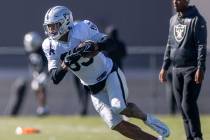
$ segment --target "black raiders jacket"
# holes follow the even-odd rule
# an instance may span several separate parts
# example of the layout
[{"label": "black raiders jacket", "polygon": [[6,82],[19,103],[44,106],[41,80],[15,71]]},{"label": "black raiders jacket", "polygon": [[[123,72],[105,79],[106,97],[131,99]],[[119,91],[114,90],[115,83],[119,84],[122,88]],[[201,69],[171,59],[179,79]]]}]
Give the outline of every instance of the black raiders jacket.
[{"label": "black raiders jacket", "polygon": [[168,40],[164,56],[163,66],[161,67],[165,70],[168,70],[169,66],[172,64],[173,67],[183,67],[194,66],[200,68],[201,70],[205,70],[206,51],[207,39],[207,31],[206,22],[204,18],[202,17],[198,11],[195,6],[189,6],[186,11],[180,16],[179,12],[173,16],[170,20],[170,23]]}]

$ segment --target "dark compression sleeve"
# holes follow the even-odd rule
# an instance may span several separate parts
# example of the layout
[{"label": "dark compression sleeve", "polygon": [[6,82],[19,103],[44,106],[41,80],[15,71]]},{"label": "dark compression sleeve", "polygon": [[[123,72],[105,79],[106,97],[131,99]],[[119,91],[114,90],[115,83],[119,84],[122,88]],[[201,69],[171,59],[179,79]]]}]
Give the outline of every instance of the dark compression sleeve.
[{"label": "dark compression sleeve", "polygon": [[50,69],[50,73],[51,79],[52,79],[54,84],[58,84],[64,77],[65,75],[68,71],[68,70],[60,68],[55,68],[51,70]]}]

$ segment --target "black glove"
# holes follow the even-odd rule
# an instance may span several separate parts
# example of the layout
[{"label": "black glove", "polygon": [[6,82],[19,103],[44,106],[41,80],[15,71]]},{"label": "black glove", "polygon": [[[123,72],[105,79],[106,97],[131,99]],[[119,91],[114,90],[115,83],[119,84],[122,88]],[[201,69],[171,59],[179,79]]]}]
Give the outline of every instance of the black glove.
[{"label": "black glove", "polygon": [[75,63],[80,59],[81,55],[82,54],[76,53],[74,53],[68,52],[65,57],[64,60],[65,65],[70,66],[70,65]]},{"label": "black glove", "polygon": [[88,41],[85,41],[80,44],[79,45],[79,46],[74,49],[74,52],[77,53],[81,54],[81,56],[86,57],[94,53],[95,53],[96,49],[95,51],[96,43],[90,40],[86,40]]}]

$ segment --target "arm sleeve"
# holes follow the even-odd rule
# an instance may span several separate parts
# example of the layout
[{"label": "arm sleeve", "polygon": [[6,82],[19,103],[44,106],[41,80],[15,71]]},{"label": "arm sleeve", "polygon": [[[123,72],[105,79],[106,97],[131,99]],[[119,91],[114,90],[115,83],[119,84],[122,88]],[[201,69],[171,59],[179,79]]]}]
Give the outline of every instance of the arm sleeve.
[{"label": "arm sleeve", "polygon": [[198,55],[197,59],[198,63],[198,68],[204,71],[205,71],[206,53],[207,55],[207,29],[205,20],[201,17],[199,18],[197,18],[197,20],[195,24],[194,32],[195,38],[195,44],[198,49]]},{"label": "arm sleeve", "polygon": [[168,70],[170,66],[171,62],[170,57],[170,45],[167,44],[166,49],[164,55],[163,66],[162,67],[164,70]]},{"label": "arm sleeve", "polygon": [[50,72],[50,76],[54,84],[56,84],[61,83],[59,82],[63,79],[67,72],[67,70],[60,68],[53,68],[55,69],[51,69]]},{"label": "arm sleeve", "polygon": [[59,63],[59,58],[57,54],[53,49],[51,45],[49,40],[45,40],[43,43],[42,47],[48,62],[48,70],[51,78],[54,84],[58,84],[63,78],[67,72],[67,70],[63,69],[58,65]]},{"label": "arm sleeve", "polygon": [[172,20],[171,18],[170,23],[169,32],[168,39],[165,51],[164,56],[162,68],[163,69],[167,71],[169,68],[171,64],[170,54],[171,52],[171,44],[170,46],[171,42],[170,44],[171,36],[171,24]]}]

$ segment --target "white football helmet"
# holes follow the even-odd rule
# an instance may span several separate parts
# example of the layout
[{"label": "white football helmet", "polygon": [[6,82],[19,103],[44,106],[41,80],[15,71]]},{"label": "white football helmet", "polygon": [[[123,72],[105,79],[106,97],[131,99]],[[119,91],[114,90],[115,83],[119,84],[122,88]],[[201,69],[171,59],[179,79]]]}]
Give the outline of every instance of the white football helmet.
[{"label": "white football helmet", "polygon": [[24,43],[24,47],[27,52],[31,52],[35,51],[42,46],[42,41],[43,41],[40,35],[36,32],[30,32],[26,34],[25,34],[23,42]]},{"label": "white football helmet", "polygon": [[73,19],[72,12],[67,8],[63,6],[56,6],[51,8],[50,8],[45,15],[44,24],[43,24],[45,32],[45,34],[49,36],[51,38],[57,40],[63,35],[70,30],[70,28],[69,26],[73,24]]}]

